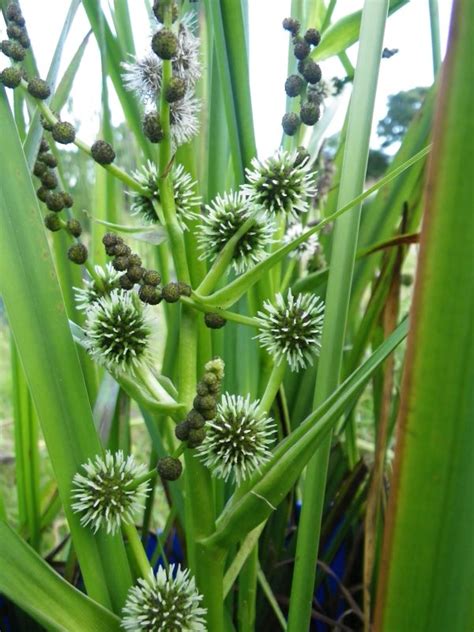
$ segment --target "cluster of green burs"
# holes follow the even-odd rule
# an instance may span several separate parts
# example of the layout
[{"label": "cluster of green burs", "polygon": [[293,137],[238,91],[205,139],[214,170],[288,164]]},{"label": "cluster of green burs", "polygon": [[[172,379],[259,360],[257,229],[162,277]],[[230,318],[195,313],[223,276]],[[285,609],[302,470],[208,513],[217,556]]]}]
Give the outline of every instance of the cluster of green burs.
[{"label": "cluster of green burs", "polygon": [[[153,36],[151,43],[151,47],[154,53],[163,61],[169,61],[174,59],[178,53],[179,42],[177,37],[173,31],[165,26],[160,26]],[[143,127],[144,133],[150,142],[155,143],[159,143],[164,139],[164,134],[159,113],[155,111],[150,111],[145,114],[143,121]],[[168,104],[176,103],[184,98],[186,91],[186,82],[182,77],[172,76],[168,82],[164,92],[164,97]],[[163,25],[165,17],[165,8],[166,2],[155,0],[153,7],[154,14],[159,23]],[[176,21],[178,14],[177,7],[174,2],[170,8],[172,19],[172,23]]]},{"label": "cluster of green burs", "polygon": [[119,280],[120,287],[126,291],[134,290],[135,284],[139,284],[138,296],[142,302],[151,305],[157,305],[163,300],[169,303],[175,303],[183,296],[191,296],[191,286],[181,282],[171,282],[160,287],[161,276],[158,271],[151,269],[145,269],[142,265],[142,259],[125,244],[123,238],[113,233],[109,232],[104,235],[102,240],[107,255],[113,257],[112,265],[116,271],[123,272]]},{"label": "cluster of green burs", "polygon": [[302,37],[300,34],[300,22],[290,17],[283,20],[283,28],[291,33],[293,44],[293,53],[297,61],[297,67],[298,73],[290,75],[285,82],[285,92],[291,98],[300,97],[300,107],[299,112],[289,112],[284,115],[282,121],[282,126],[285,133],[290,136],[295,135],[301,123],[312,127],[320,118],[321,95],[319,91],[307,88],[316,85],[321,79],[322,75],[320,66],[310,58],[311,51],[319,44],[321,37],[319,32],[314,28],[308,28]]}]

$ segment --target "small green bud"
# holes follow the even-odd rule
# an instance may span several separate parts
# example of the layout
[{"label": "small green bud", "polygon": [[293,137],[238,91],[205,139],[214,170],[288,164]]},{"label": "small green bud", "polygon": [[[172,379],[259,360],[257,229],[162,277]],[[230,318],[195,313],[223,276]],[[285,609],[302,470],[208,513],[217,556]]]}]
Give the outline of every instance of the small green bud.
[{"label": "small green bud", "polygon": [[40,144],[38,153],[40,154],[44,154],[44,153],[49,151],[49,145],[46,139],[42,138]]},{"label": "small green bud", "polygon": [[62,227],[62,223],[58,215],[54,212],[51,212],[46,215],[44,219],[44,223],[47,229],[53,232],[59,231]]},{"label": "small green bud", "polygon": [[204,381],[201,381],[197,383],[196,391],[199,396],[204,396],[209,394],[210,390],[208,386]]},{"label": "small green bud", "polygon": [[43,128],[44,129],[51,132],[53,128],[54,124],[55,123],[52,123],[42,115],[40,118],[41,124]]},{"label": "small green bud", "polygon": [[209,371],[204,374],[202,380],[206,385],[208,389],[209,390],[214,391],[215,388],[219,386],[219,381],[216,375],[216,374],[211,371]]},{"label": "small green bud", "polygon": [[49,210],[56,212],[62,211],[64,207],[64,201],[63,197],[62,192],[58,192],[50,191],[45,201],[47,206]]},{"label": "small green bud", "polygon": [[46,202],[47,198],[50,193],[50,192],[46,187],[42,186],[37,189],[36,194],[38,198],[41,202]]},{"label": "small green bud", "polygon": [[22,45],[24,49],[29,49],[31,45],[31,42],[26,30],[22,29],[21,35],[20,36],[18,40],[21,45]]},{"label": "small green bud", "polygon": [[115,152],[111,145],[107,142],[103,140],[96,140],[91,147],[91,154],[93,158],[97,163],[105,165],[110,164],[114,161],[115,157]]},{"label": "small green bud", "polygon": [[295,56],[298,60],[302,60],[307,58],[310,52],[310,46],[304,39],[300,38],[295,38],[294,43],[294,47],[293,51]]},{"label": "small green bud", "polygon": [[81,243],[74,243],[68,250],[67,255],[69,259],[73,262],[77,264],[83,264],[86,262],[88,255],[88,251],[85,245]]},{"label": "small green bud", "polygon": [[305,163],[309,160],[310,156],[309,152],[306,150],[304,146],[299,146],[297,149],[296,158],[294,164],[295,167],[299,166]]},{"label": "small green bud", "polygon": [[175,430],[175,435],[177,439],[181,441],[185,441],[188,439],[189,435],[189,429],[190,431],[189,425],[187,421],[184,421],[176,425]]},{"label": "small green bud", "polygon": [[298,33],[300,28],[300,24],[298,20],[294,18],[290,17],[284,19],[282,24],[284,29],[288,31],[295,37]]},{"label": "small green bud", "polygon": [[163,286],[162,291],[162,297],[166,302],[170,303],[174,303],[178,301],[180,297],[180,292],[178,283],[172,282]]},{"label": "small green bud", "polygon": [[33,169],[33,173],[36,177],[40,178],[45,174],[47,170],[47,166],[42,162],[38,161],[36,161]]},{"label": "small green bud", "polygon": [[[159,0],[155,0],[153,7],[153,12],[156,18],[160,23],[164,24],[164,8],[167,3]],[[174,2],[172,5],[172,22],[175,22],[178,16],[178,12],[177,7]]]},{"label": "small green bud", "polygon": [[294,74],[289,76],[286,80],[285,84],[285,88],[286,94],[290,97],[295,97],[301,94],[305,84],[302,78],[298,74]]},{"label": "small green bud", "polygon": [[63,199],[64,203],[64,206],[67,208],[72,208],[72,207],[74,203],[73,197],[67,192],[62,192]]},{"label": "small green bud", "polygon": [[27,89],[30,94],[34,97],[41,100],[47,99],[51,93],[50,89],[47,83],[43,80],[39,78],[33,78],[29,80]]},{"label": "small green bud", "polygon": [[19,62],[24,60],[26,52],[22,45],[18,42],[13,40],[3,40],[0,45],[0,48],[3,53],[15,61]]},{"label": "small green bud", "polygon": [[19,40],[21,36],[23,31],[22,28],[17,25],[13,23],[7,27],[7,34],[10,39],[12,39]]},{"label": "small green bud", "polygon": [[164,137],[164,135],[159,115],[155,112],[150,112],[145,115],[143,121],[143,130],[145,135],[151,143],[158,143],[162,141]]},{"label": "small green bud", "polygon": [[211,420],[215,418],[217,413],[217,408],[215,405],[214,407],[206,409],[202,411],[202,414],[205,420]]},{"label": "small green bud", "polygon": [[206,432],[204,427],[197,429],[190,429],[189,433],[188,442],[188,448],[192,449],[196,447],[201,444],[204,439],[206,435]]},{"label": "small green bud", "polygon": [[192,289],[190,285],[187,284],[182,282],[178,282],[178,286],[180,295],[183,296],[190,297],[192,293]]},{"label": "small green bud", "polygon": [[207,395],[205,396],[196,396],[193,401],[193,406],[198,412],[202,412],[206,410],[214,408],[215,404],[215,398],[211,395]]},{"label": "small green bud", "polygon": [[112,265],[116,271],[123,271],[127,270],[128,266],[128,257],[126,256],[118,256],[113,260]]},{"label": "small green bud", "polygon": [[66,230],[73,236],[77,238],[81,235],[82,231],[82,227],[80,223],[77,219],[71,219],[67,220]]},{"label": "small green bud", "polygon": [[161,280],[161,276],[157,271],[153,270],[146,270],[144,274],[143,279],[144,283],[153,286],[157,286],[160,284]]},{"label": "small green bud", "polygon": [[205,425],[205,420],[201,413],[194,409],[193,409],[187,414],[186,421],[190,429],[199,429]]},{"label": "small green bud", "polygon": [[223,318],[219,313],[205,313],[204,320],[205,324],[208,328],[215,329],[219,329],[225,326],[226,322],[227,322],[225,318]]},{"label": "small green bud", "polygon": [[6,19],[15,21],[18,19],[22,17],[21,9],[20,9],[19,5],[13,2],[7,6],[6,11]]},{"label": "small green bud", "polygon": [[72,143],[75,139],[75,128],[71,123],[67,122],[57,122],[53,127],[52,131],[52,135],[55,141],[62,144],[67,144]]},{"label": "small green bud", "polygon": [[169,29],[164,27],[155,33],[152,39],[151,46],[157,56],[164,60],[170,60],[174,58],[177,52],[178,46],[178,40],[174,33]]},{"label": "small green bud", "polygon": [[58,185],[58,181],[56,176],[52,171],[46,170],[42,176],[41,177],[41,181],[43,185],[44,186],[48,189],[50,190],[54,190]]},{"label": "small green bud", "polygon": [[299,127],[300,123],[300,118],[297,113],[289,112],[284,115],[282,119],[282,126],[284,133],[290,136],[295,135]]},{"label": "small green bud", "polygon": [[142,264],[142,259],[135,253],[129,255],[129,262],[130,266],[141,266]]},{"label": "small green bud", "polygon": [[120,277],[119,282],[121,288],[125,290],[129,290],[133,289],[134,285],[134,282],[129,278],[127,274],[125,274]]},{"label": "small green bud", "polygon": [[314,103],[306,102],[308,103],[303,104],[300,111],[300,117],[302,122],[307,125],[310,126],[314,125],[320,118],[320,109],[318,105]]},{"label": "small green bud", "polygon": [[311,59],[307,59],[298,63],[298,71],[302,74],[304,78],[309,84],[313,85],[317,83],[321,80],[322,74],[320,66]]},{"label": "small green bud", "polygon": [[404,286],[411,286],[413,283],[413,275],[409,273],[403,273],[401,276],[401,284]]},{"label": "small green bud", "polygon": [[180,100],[184,97],[186,90],[186,83],[183,78],[177,77],[172,77],[169,83],[166,88],[165,93],[165,98],[168,103],[173,103]]},{"label": "small green bud", "polygon": [[210,372],[214,373],[219,381],[222,381],[224,377],[224,371],[225,365],[222,359],[218,357],[216,357],[206,363],[204,368],[206,372]]},{"label": "small green bud", "polygon": [[159,459],[157,466],[157,470],[161,478],[165,480],[173,481],[177,480],[180,476],[182,472],[182,466],[181,462],[176,458],[171,456],[167,456]]},{"label": "small green bud", "polygon": [[[140,266],[133,265],[129,265],[127,273],[128,277],[134,282],[138,282],[143,276],[144,270],[145,269]],[[130,260],[129,258],[129,262],[130,264]]]},{"label": "small green bud", "polygon": [[131,255],[131,251],[130,247],[126,245],[123,241],[124,240],[121,240],[115,244],[114,249],[114,254],[117,256],[124,256],[128,257]]},{"label": "small green bud", "polygon": [[160,303],[162,299],[160,291],[156,287],[151,285],[145,284],[140,287],[139,294],[139,298],[145,303],[152,305],[156,305]]},{"label": "small green bud", "polygon": [[14,89],[20,84],[21,80],[21,71],[18,67],[14,66],[9,67],[4,69],[0,74],[0,80],[3,85],[9,88]]},{"label": "small green bud", "polygon": [[52,153],[47,152],[42,154],[39,158],[44,164],[51,168],[53,168],[57,167],[58,163],[57,159],[55,157]]},{"label": "small green bud", "polygon": [[112,245],[115,246],[121,239],[114,233],[108,232],[106,233],[105,233],[102,239],[102,243],[107,247]]},{"label": "small green bud", "polygon": [[304,39],[305,39],[307,43],[313,46],[318,46],[320,42],[321,38],[319,31],[314,28],[308,28],[304,35]]}]

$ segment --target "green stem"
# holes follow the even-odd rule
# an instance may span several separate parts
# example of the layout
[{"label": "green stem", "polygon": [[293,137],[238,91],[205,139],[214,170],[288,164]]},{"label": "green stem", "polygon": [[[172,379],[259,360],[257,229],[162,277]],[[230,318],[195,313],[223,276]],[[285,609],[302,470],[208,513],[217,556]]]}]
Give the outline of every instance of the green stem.
[{"label": "green stem", "polygon": [[273,593],[270,585],[263,572],[259,564],[257,573],[258,581],[261,587],[263,592],[272,608],[274,613],[278,620],[283,631],[287,631],[287,623],[285,618]]},{"label": "green stem", "polygon": [[269,412],[281,385],[285,372],[287,364],[285,360],[281,360],[280,363],[275,363],[273,366],[265,391],[262,397],[256,412],[257,415]]},{"label": "green stem", "polygon": [[245,315],[221,309],[214,306],[207,306],[205,302],[202,302],[198,299],[189,298],[185,297],[181,297],[181,302],[202,313],[217,313],[227,320],[255,328],[259,328],[260,324],[257,318],[246,316]]},{"label": "green stem", "polygon": [[[343,205],[358,195],[364,186],[372,117],[381,55],[384,30],[388,9],[388,0],[365,0],[361,23],[360,42],[353,92],[350,106],[344,160],[342,169],[338,205]],[[314,402],[315,408],[326,400],[336,389],[339,381],[358,233],[361,209],[359,205],[349,213],[336,222],[326,301],[326,309]],[[301,517],[299,522],[295,562],[291,593],[288,629],[292,632],[307,630],[310,622],[327,472],[332,438],[330,433],[315,455],[308,464],[305,484]]]},{"label": "green stem", "polygon": [[437,75],[441,64],[441,49],[440,38],[439,19],[438,0],[429,0],[430,23],[431,31],[432,58],[433,62],[433,72],[435,79]]},{"label": "green stem", "polygon": [[239,632],[254,632],[255,628],[256,610],[257,580],[257,575],[259,563],[258,560],[258,540],[253,547],[241,571],[239,579],[238,608],[238,614]]},{"label": "green stem", "polygon": [[157,536],[157,540],[160,542],[160,546],[157,545],[150,562],[153,569],[158,561],[160,554],[161,553],[165,561],[166,557],[163,552],[164,552],[164,544],[168,537],[175,520],[177,513],[176,507],[172,506],[168,515],[163,531]]},{"label": "green stem", "polygon": [[129,548],[137,574],[141,577],[146,578],[148,577],[151,568],[141,541],[136,528],[133,524],[122,523],[122,529],[123,533],[128,543]]},{"label": "green stem", "polygon": [[[143,547],[146,549],[149,533],[154,502],[155,498],[157,477],[149,479],[151,480],[151,488],[147,496],[143,518],[142,531],[142,539]],[[158,455],[153,446],[151,448],[149,463],[150,470],[154,468],[158,459]]]},{"label": "green stem", "polygon": [[147,472],[141,476],[136,478],[124,487],[129,491],[137,489],[141,484],[150,481],[153,483],[156,479],[157,475],[157,471],[156,468]]}]

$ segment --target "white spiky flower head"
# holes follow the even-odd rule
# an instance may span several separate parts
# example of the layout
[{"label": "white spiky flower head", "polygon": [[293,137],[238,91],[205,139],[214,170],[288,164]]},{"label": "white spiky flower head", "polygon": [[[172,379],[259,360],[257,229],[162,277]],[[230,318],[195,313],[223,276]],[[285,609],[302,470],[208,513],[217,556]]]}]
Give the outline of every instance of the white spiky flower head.
[{"label": "white spiky flower head", "polygon": [[311,198],[316,194],[315,174],[310,170],[308,157],[301,159],[297,151],[289,152],[280,148],[273,156],[263,161],[253,158],[251,169],[246,169],[247,183],[243,188],[251,204],[259,206],[271,217],[282,213],[293,218],[297,218],[299,214],[308,211]]},{"label": "white spiky flower head", "polygon": [[[201,251],[201,259],[214,260],[222,249],[235,234],[249,217],[251,213],[251,208],[243,192],[239,191],[218,195],[206,208],[206,212],[199,217],[202,221],[198,228],[198,244]],[[257,216],[253,225],[238,242],[235,248],[232,263],[234,270],[239,274],[262,260],[266,255],[266,249],[273,242],[272,237],[274,230],[274,225],[263,218]]]},{"label": "white spiky flower head", "polygon": [[324,311],[324,303],[319,297],[309,294],[300,294],[295,298],[290,289],[285,300],[281,294],[276,295],[275,304],[265,300],[264,311],[258,312],[260,331],[256,337],[260,343],[270,354],[279,365],[284,358],[288,363],[291,370],[296,372],[312,364],[314,356],[319,355]]},{"label": "white spiky flower head", "polygon": [[151,569],[148,577],[138,579],[137,584],[130,589],[122,611],[123,615],[121,626],[130,632],[193,632],[206,631],[205,620],[206,609],[201,607],[202,597],[197,590],[194,578],[189,576],[189,570],[182,570],[179,566],[171,565],[167,571],[161,566],[156,574]]},{"label": "white spiky flower head", "polygon": [[89,307],[101,298],[110,294],[115,289],[119,288],[119,279],[125,273],[116,271],[109,262],[104,266],[95,265],[94,269],[97,276],[100,280],[100,287],[94,279],[85,279],[83,288],[74,287],[76,304],[78,309],[85,312]]},{"label": "white spiky flower head", "polygon": [[117,289],[112,291],[110,295],[101,298],[90,306],[86,313],[85,332],[85,346],[92,358],[112,372],[123,371],[131,371],[147,363],[150,358],[150,348],[152,332],[152,318],[150,308],[142,303],[134,292]]},{"label": "white spiky flower head", "polygon": [[147,472],[145,466],[137,464],[132,454],[126,458],[121,450],[115,453],[107,451],[104,458],[101,454],[81,466],[81,471],[74,475],[72,489],[72,496],[73,500],[72,509],[81,516],[80,521],[83,526],[90,526],[95,533],[103,527],[110,534],[115,534],[120,528],[122,523],[131,524],[136,514],[143,509],[148,490],[148,482],[140,482],[136,480]]},{"label": "white spiky flower head", "polygon": [[[147,222],[154,223],[159,222],[152,200],[160,202],[159,175],[157,165],[148,159],[146,164],[132,174],[142,187],[147,190],[147,194],[143,195],[136,192],[130,192],[132,213],[143,217]],[[186,222],[194,219],[201,202],[201,198],[195,194],[196,183],[181,164],[176,164],[171,173],[177,220],[183,230],[187,229]]]},{"label": "white spiky flower head", "polygon": [[[319,241],[317,235],[314,233],[289,253],[290,258],[295,258],[299,260],[304,260],[313,256],[314,256],[319,249]],[[299,237],[308,230],[308,227],[297,221],[289,226],[283,238],[283,242],[285,245],[290,243]]]},{"label": "white spiky flower head", "polygon": [[225,393],[217,407],[216,419],[206,423],[206,435],[204,440],[197,451],[199,457],[215,476],[227,481],[231,476],[238,485],[246,479],[271,457],[270,449],[276,429],[272,419],[264,413],[258,411],[259,400],[251,402],[248,394],[246,398]]}]

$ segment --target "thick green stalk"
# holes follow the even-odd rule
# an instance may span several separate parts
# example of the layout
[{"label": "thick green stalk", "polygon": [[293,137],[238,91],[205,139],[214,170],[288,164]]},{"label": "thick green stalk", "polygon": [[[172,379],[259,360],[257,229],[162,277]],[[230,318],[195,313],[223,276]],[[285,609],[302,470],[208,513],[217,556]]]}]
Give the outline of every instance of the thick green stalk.
[{"label": "thick green stalk", "polygon": [[[362,17],[359,51],[350,108],[344,158],[341,177],[338,206],[342,206],[362,192],[364,185],[374,104],[382,47],[384,30],[388,9],[388,0],[365,1]],[[360,205],[336,221],[326,301],[326,311],[322,337],[322,346],[313,405],[318,406],[333,393],[339,383],[346,326],[361,209]],[[302,509],[298,531],[295,565],[291,594],[288,629],[292,632],[299,632],[308,629],[310,619],[328,463],[331,444],[331,433],[307,466]]]},{"label": "thick green stalk", "polygon": [[441,51],[440,36],[439,17],[438,0],[429,0],[430,23],[433,66],[433,73],[435,78],[438,72],[441,65]]},{"label": "thick green stalk", "polygon": [[474,626],[474,605],[472,587],[474,582],[473,503],[474,477],[473,443],[474,377],[473,321],[474,299],[474,215],[471,208],[474,195],[472,139],[474,135],[472,107],[474,20],[474,4],[469,0],[456,0],[454,4],[447,55],[443,66],[433,134],[433,152],[426,179],[419,260],[415,285],[400,404],[395,464],[385,528],[385,538],[374,630],[414,630],[421,632],[436,630],[472,630]]}]

